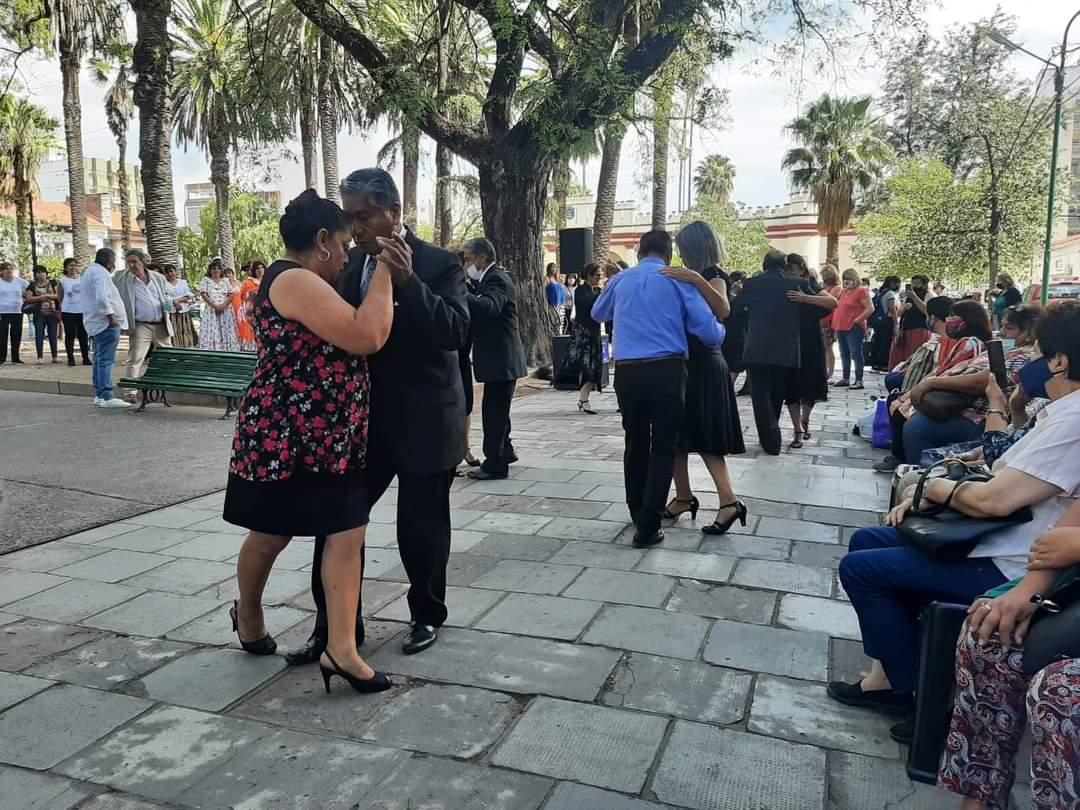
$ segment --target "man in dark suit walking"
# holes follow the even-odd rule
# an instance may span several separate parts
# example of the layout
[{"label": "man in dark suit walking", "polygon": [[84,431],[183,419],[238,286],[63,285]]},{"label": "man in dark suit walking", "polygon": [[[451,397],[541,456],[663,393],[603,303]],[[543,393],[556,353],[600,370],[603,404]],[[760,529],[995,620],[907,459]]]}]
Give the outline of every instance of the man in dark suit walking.
[{"label": "man in dark suit walking", "polygon": [[771,248],[763,260],[764,273],[746,280],[736,301],[738,306],[747,312],[748,324],[743,357],[747,369],[754,416],[759,442],[766,453],[776,456],[780,453],[782,438],[778,422],[784,402],[789,376],[799,368],[801,356],[800,337],[800,304],[788,297],[788,292],[800,292],[811,297],[815,292],[807,280],[786,275],[787,257],[783,252]]},{"label": "man in dark suit walking", "polygon": [[484,460],[480,468],[469,472],[469,477],[481,480],[508,478],[509,464],[517,460],[510,437],[511,426],[510,411],[517,380],[527,373],[525,358],[519,331],[515,287],[508,273],[497,265],[495,248],[489,240],[480,238],[467,241],[462,248],[469,282],[468,306],[470,311],[473,345],[473,369],[476,380],[484,384],[482,410]]},{"label": "man in dark suit walking", "polygon": [[[375,505],[394,478],[398,477],[397,532],[399,552],[410,583],[408,596],[412,625],[402,651],[414,654],[432,645],[446,617],[446,571],[450,550],[450,491],[455,469],[466,451],[464,396],[457,352],[464,344],[470,327],[464,275],[456,255],[422,241],[402,226],[400,194],[391,176],[381,169],[364,169],[351,173],[341,184],[343,207],[352,218],[355,247],[350,254],[350,263],[337,281],[340,294],[355,306],[361,304],[374,269],[379,238],[402,238],[412,251],[412,274],[394,278],[394,319],[390,336],[383,349],[369,358],[371,397],[367,459],[367,485],[371,506]],[[305,647],[286,657],[292,665],[318,661],[327,639],[325,601],[320,574],[325,537],[316,538],[312,588],[318,612],[315,628]],[[357,646],[363,642],[363,623],[357,619]]]}]

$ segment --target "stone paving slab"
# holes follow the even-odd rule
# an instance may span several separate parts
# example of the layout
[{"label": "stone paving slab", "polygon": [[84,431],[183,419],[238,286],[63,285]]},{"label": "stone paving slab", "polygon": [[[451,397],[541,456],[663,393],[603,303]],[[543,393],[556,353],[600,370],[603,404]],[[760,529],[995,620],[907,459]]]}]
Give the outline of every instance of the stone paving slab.
[{"label": "stone paving slab", "polygon": [[171,561],[171,558],[162,555],[116,549],[112,549],[102,554],[55,569],[57,575],[113,583],[123,580]]},{"label": "stone paving slab", "polygon": [[318,810],[355,807],[384,779],[408,759],[409,754],[398,750],[286,731],[278,731],[258,739],[243,747],[225,764],[175,798],[178,803],[199,807],[243,807],[286,810]]},{"label": "stone paving slab", "polygon": [[721,536],[706,536],[698,548],[699,552],[719,554],[732,558],[746,557],[745,558],[783,561],[788,559],[792,545],[791,541],[774,538],[735,534],[728,534]]},{"label": "stone paving slab", "polygon": [[732,583],[753,587],[798,593],[814,596],[830,596],[832,592],[832,574],[830,570],[791,563],[744,559],[739,562],[731,579]]},{"label": "stone paving slab", "polygon": [[598,568],[591,568],[586,570],[563,592],[565,596],[619,604],[637,605],[643,607],[662,607],[676,584],[673,578],[657,574],[623,571],[615,571]]},{"label": "stone paving slab", "polygon": [[773,592],[749,589],[688,579],[679,580],[666,605],[666,609],[713,618],[729,619],[741,622],[767,625],[771,623],[778,595]]},{"label": "stone paving slab", "polygon": [[219,607],[218,601],[192,596],[184,596],[155,592],[148,592],[138,597],[85,619],[82,623],[90,627],[126,634],[148,637],[161,636]]},{"label": "stone paving slab", "polygon": [[[230,613],[231,605],[225,604],[195,620],[168,632],[167,638],[174,640],[208,645],[221,646],[230,645],[238,649],[240,645],[236,633],[232,629]],[[275,605],[265,607],[263,612],[267,631],[275,637],[304,620],[310,614],[287,606]]]},{"label": "stone paving slab", "polygon": [[750,731],[799,742],[806,742],[824,747],[897,760],[900,755],[899,745],[889,737],[889,728],[897,720],[868,710],[846,706],[828,697],[823,685],[763,676],[756,683],[748,727]]},{"label": "stone paving slab", "polygon": [[619,794],[587,786],[566,782],[560,782],[544,806],[544,810],[666,810],[667,806],[632,798]]},{"label": "stone paving slab", "polygon": [[[12,810],[70,810],[96,791],[94,786],[76,782],[59,776],[0,765],[0,795],[3,799],[6,807]],[[91,807],[89,803],[81,807]]]},{"label": "stone paving slab", "polygon": [[532,563],[514,560],[504,560],[498,562],[488,571],[480,576],[472,583],[474,587],[505,591],[555,595],[561,592],[584,570],[577,566],[554,565],[547,563]]},{"label": "stone paving slab", "polygon": [[792,629],[824,634],[834,637],[861,640],[858,618],[850,604],[834,600],[791,594],[782,597],[778,619],[778,624]]},{"label": "stone paving slab", "polygon": [[694,659],[708,630],[709,624],[707,620],[700,617],[659,610],[629,606],[606,606],[582,638],[585,642],[670,657]]},{"label": "stone paving slab", "polygon": [[116,636],[93,641],[34,665],[25,670],[26,674],[103,690],[111,690],[122,684],[146,674],[192,649],[190,645],[156,639]]},{"label": "stone paving slab", "polygon": [[600,602],[541,595],[511,593],[497,607],[475,625],[477,629],[565,640],[572,640],[578,637],[603,606]]},{"label": "stone paving slab", "polygon": [[96,630],[29,619],[0,626],[0,670],[15,672],[36,663],[49,656],[77,647],[90,641],[102,638],[108,635]]},{"label": "stone paving slab", "polygon": [[548,560],[564,547],[563,542],[557,539],[534,536],[495,534],[487,534],[485,539],[470,549],[469,553],[501,559],[513,559],[540,562]]},{"label": "stone paving slab", "polygon": [[236,576],[236,565],[196,559],[176,559],[144,573],[136,575],[124,581],[125,586],[146,590],[153,590],[182,595],[194,595],[216,584]]},{"label": "stone paving slab", "polygon": [[4,555],[2,559],[4,567],[30,571],[45,572],[103,553],[106,549],[99,549],[80,544],[56,541],[51,543],[31,547]]},{"label": "stone paving slab", "polygon": [[64,577],[46,573],[0,568],[0,604],[8,604],[50,588],[57,586],[68,580]]},{"label": "stone paving slab", "polygon": [[723,582],[727,581],[736,563],[735,559],[713,554],[702,554],[674,551],[666,549],[656,549],[648,552],[635,570],[715,582]]},{"label": "stone paving slab", "polygon": [[752,675],[693,662],[634,653],[625,657],[616,670],[603,697],[603,703],[610,706],[635,709],[716,724],[730,724],[738,722],[744,718],[752,680]]},{"label": "stone paving slab", "polygon": [[16,674],[0,672],[0,712],[29,697],[53,685],[53,681],[39,678]]},{"label": "stone paving slab", "polygon": [[[487,613],[506,595],[499,591],[486,590],[479,588],[464,588],[449,586],[447,590],[446,601],[449,613],[447,625],[461,627],[471,625]],[[402,595],[377,613],[378,618],[391,621],[409,622],[412,618],[406,595]]]},{"label": "stone paving slab", "polygon": [[[60,623],[77,623],[90,616],[132,599],[144,591],[130,586],[82,580],[71,580],[54,587],[5,606],[6,610],[25,616]],[[48,548],[49,543],[26,550],[31,551]]]},{"label": "stone paving slab", "polygon": [[281,671],[286,665],[280,656],[253,656],[237,650],[203,650],[177,658],[127,686],[127,693],[170,704],[209,711],[221,711]]},{"label": "stone paving slab", "polygon": [[722,666],[820,681],[826,678],[828,658],[828,637],[821,635],[815,635],[774,627],[762,627],[736,622],[718,620],[713,623],[703,655],[705,661]]},{"label": "stone paving slab", "polygon": [[825,753],[818,748],[677,720],[652,783],[653,790],[661,801],[698,810],[812,810],[822,807],[825,791]]},{"label": "stone paving slab", "polygon": [[532,775],[435,758],[415,758],[403,763],[366,798],[363,810],[491,810],[535,810],[540,807],[551,787],[549,780]]},{"label": "stone paving slab", "polygon": [[491,761],[496,765],[633,793],[640,791],[667,727],[667,719],[627,711],[537,697],[510,734],[495,751]]},{"label": "stone paving slab", "polygon": [[93,545],[103,551],[107,549],[125,550],[148,553],[159,552],[171,546],[175,546],[194,539],[200,537],[199,532],[149,526],[142,526],[132,531],[99,540]]},{"label": "stone paving slab", "polygon": [[148,709],[151,703],[137,698],[69,685],[59,685],[35,695],[7,710],[0,717],[0,739],[5,740],[0,752],[0,762],[41,770],[53,767]]},{"label": "stone paving slab", "polygon": [[[903,763],[842,752],[830,752],[828,810],[956,810],[959,806],[959,798],[934,786],[913,782],[907,778]],[[1016,804],[1018,808],[1026,805]]]},{"label": "stone paving slab", "polygon": [[641,561],[645,554],[643,550],[628,548],[585,541],[570,541],[550,558],[548,562],[612,570],[631,570]]},{"label": "stone paving slab", "polygon": [[140,796],[163,801],[171,801],[225,765],[243,749],[270,732],[269,726],[172,706],[162,706],[154,709],[60,766],[56,771],[74,778],[111,787]]}]

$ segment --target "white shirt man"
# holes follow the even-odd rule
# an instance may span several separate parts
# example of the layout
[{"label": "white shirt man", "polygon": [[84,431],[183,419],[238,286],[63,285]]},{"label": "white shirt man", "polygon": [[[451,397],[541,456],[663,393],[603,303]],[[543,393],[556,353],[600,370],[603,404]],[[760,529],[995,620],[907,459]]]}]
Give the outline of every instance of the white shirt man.
[{"label": "white shirt man", "polygon": [[92,341],[94,350],[93,363],[94,404],[106,408],[128,408],[129,404],[113,396],[112,376],[121,330],[127,328],[128,323],[123,301],[112,279],[112,270],[115,260],[115,253],[109,249],[101,249],[96,253],[95,260],[83,273],[81,287],[84,325]]}]

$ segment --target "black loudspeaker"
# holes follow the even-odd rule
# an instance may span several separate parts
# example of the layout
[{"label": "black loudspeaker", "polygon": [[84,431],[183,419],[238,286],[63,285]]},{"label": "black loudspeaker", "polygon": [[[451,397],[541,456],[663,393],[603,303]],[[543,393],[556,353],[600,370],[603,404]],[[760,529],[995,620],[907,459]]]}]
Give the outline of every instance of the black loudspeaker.
[{"label": "black loudspeaker", "polygon": [[593,261],[593,232],[591,228],[574,228],[559,230],[559,270],[564,275],[580,275],[585,266]]}]

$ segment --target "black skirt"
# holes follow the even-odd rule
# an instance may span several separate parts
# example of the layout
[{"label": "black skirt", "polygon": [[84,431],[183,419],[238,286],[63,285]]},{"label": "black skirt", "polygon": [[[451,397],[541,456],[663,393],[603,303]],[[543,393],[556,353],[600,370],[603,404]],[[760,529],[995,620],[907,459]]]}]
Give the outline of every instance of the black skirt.
[{"label": "black skirt", "polygon": [[576,321],[571,328],[571,340],[559,373],[559,377],[577,377],[579,387],[586,383],[592,383],[600,390],[602,377],[603,355],[602,344],[599,324],[588,325]]},{"label": "black skirt", "polygon": [[316,473],[299,470],[289,478],[281,481],[261,482],[248,481],[230,473],[228,480],[223,515],[227,522],[261,533],[295,537],[309,537],[339,533],[367,525],[370,519],[365,470],[355,470],[344,474]]},{"label": "black skirt", "polygon": [[803,313],[800,335],[800,367],[791,370],[785,395],[785,404],[811,404],[828,400],[828,375],[826,365],[826,348],[822,325],[815,315]]},{"label": "black skirt", "polygon": [[722,351],[708,348],[695,338],[689,336],[690,352],[686,388],[686,397],[683,427],[680,433],[679,446],[682,451],[721,456],[743,454],[745,450],[735,391],[730,371]]}]

